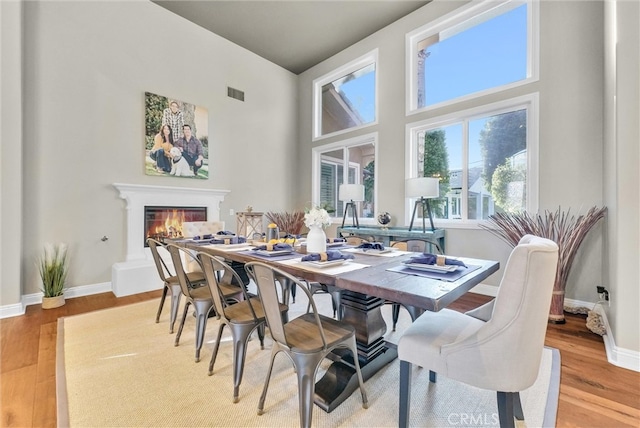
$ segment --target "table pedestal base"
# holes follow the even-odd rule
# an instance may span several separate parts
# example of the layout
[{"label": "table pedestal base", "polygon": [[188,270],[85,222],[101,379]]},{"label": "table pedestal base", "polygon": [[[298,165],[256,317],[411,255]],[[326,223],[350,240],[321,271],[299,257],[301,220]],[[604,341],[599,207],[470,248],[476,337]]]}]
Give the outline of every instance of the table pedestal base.
[{"label": "table pedestal base", "polygon": [[[344,311],[342,321],[347,322],[355,327],[358,356],[363,378],[365,382],[379,370],[397,357],[397,351],[386,346],[383,336],[386,332],[386,325],[382,316],[380,308],[385,303],[383,299],[348,291],[342,291],[341,300]],[[341,348],[334,351],[335,360],[315,386],[315,404],[325,411],[330,412],[357,390],[359,386],[356,372],[350,351]]]}]

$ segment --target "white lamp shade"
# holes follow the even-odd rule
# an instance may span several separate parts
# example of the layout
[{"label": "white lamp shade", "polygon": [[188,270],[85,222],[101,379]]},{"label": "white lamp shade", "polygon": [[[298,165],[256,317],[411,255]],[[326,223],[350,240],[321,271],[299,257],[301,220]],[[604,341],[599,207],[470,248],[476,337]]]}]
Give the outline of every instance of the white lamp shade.
[{"label": "white lamp shade", "polygon": [[353,201],[357,202],[364,201],[364,191],[365,193],[364,185],[358,184],[342,184],[339,186],[339,190],[338,199],[341,201]]},{"label": "white lamp shade", "polygon": [[410,178],[405,181],[405,196],[411,198],[421,197],[428,198],[439,198],[439,179],[432,177],[419,177],[415,178]]}]

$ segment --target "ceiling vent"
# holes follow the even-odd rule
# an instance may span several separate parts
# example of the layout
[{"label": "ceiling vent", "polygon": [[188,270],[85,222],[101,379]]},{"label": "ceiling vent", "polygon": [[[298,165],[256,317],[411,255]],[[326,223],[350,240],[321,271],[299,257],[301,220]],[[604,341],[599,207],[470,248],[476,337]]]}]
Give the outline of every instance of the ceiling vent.
[{"label": "ceiling vent", "polygon": [[228,95],[228,97],[230,97],[238,100],[244,102],[244,92],[240,90],[231,87],[227,87]]}]

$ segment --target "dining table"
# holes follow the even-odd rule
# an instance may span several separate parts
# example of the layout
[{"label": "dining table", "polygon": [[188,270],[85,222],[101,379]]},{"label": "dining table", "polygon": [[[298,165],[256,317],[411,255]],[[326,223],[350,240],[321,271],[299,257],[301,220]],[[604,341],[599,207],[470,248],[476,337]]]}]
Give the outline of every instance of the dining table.
[{"label": "dining table", "polygon": [[[355,327],[359,363],[365,381],[397,357],[396,346],[384,339],[387,328],[380,308],[387,302],[399,303],[409,310],[413,320],[424,311],[439,311],[463,295],[499,269],[499,262],[474,258],[446,256],[463,262],[466,266],[447,269],[427,266],[423,268],[413,264],[407,264],[416,253],[386,247],[382,250],[373,251],[346,245],[332,246],[331,250],[337,250],[344,254],[352,254],[354,259],[327,264],[305,262],[300,259],[306,255],[295,251],[286,254],[268,255],[263,251],[255,251],[250,244],[242,245],[208,244],[183,239],[177,243],[193,250],[207,253],[237,264],[259,261],[269,264],[305,281],[321,283],[330,289],[341,291],[342,321]],[[324,374],[316,383],[314,402],[325,411],[331,412],[357,389],[358,385],[355,368],[349,354],[336,350],[332,363]],[[291,285],[283,281],[284,298],[287,304]]]}]

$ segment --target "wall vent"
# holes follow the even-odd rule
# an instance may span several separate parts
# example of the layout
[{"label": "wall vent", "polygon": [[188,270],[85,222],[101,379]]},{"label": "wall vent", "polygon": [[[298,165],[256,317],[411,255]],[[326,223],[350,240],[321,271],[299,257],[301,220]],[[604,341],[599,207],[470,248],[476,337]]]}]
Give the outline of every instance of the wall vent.
[{"label": "wall vent", "polygon": [[227,87],[228,93],[228,97],[230,97],[244,102],[244,92],[240,90],[231,87]]}]

